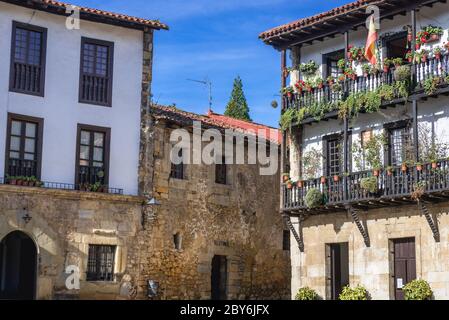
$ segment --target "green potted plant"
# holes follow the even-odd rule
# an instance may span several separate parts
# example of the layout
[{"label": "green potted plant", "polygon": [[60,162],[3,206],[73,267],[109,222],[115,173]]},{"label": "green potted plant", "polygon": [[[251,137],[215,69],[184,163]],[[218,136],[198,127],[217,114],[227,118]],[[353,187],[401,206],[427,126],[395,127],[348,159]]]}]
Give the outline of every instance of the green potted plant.
[{"label": "green potted plant", "polygon": [[440,59],[441,61],[442,52],[442,48],[440,47],[435,47],[433,50],[433,52],[435,59],[439,61]]},{"label": "green potted plant", "polygon": [[362,70],[365,77],[368,77],[371,73],[371,69],[372,69],[370,65],[371,64],[363,64],[362,66]]},{"label": "green potted plant", "polygon": [[326,82],[330,85],[333,85],[335,82],[335,78],[332,76],[328,76],[326,80],[328,81]]},{"label": "green potted plant", "polygon": [[362,178],[360,184],[362,189],[372,194],[375,194],[378,190],[378,181],[376,177],[374,176],[370,177]]},{"label": "green potted plant", "polygon": [[421,62],[424,63],[426,63],[428,59],[429,53],[429,51],[425,49],[422,49],[420,53],[421,58]]},{"label": "green potted plant", "polygon": [[422,165],[422,163],[421,162],[417,162],[415,163],[416,169],[418,172],[421,172],[423,168]]},{"label": "green potted plant", "polygon": [[312,60],[311,59],[308,63],[304,63],[300,64],[299,69],[302,74],[306,76],[310,77],[315,75],[317,70],[318,70],[318,66],[316,62]]},{"label": "green potted plant", "polygon": [[435,94],[442,79],[440,77],[436,76],[435,77],[431,77],[426,79],[423,84],[424,91],[427,95],[431,95]]},{"label": "green potted plant", "polygon": [[289,86],[286,87],[282,89],[282,93],[283,95],[288,97],[289,99],[292,98],[293,94],[294,94],[294,90],[293,87]]},{"label": "green potted plant", "polygon": [[411,198],[416,201],[419,201],[424,194],[425,192],[425,188],[427,184],[426,181],[420,181],[418,182],[413,184],[413,190],[411,194]]},{"label": "green potted plant", "polygon": [[429,25],[423,29],[426,34],[428,43],[429,42],[432,42],[439,41],[443,32],[443,28],[437,26]]},{"label": "green potted plant", "polygon": [[398,58],[394,58],[392,61],[393,65],[394,63],[395,68],[397,68],[403,64],[403,59],[399,57]]},{"label": "green potted plant", "polygon": [[355,80],[357,79],[357,75],[353,68],[349,67],[345,69],[345,72],[344,72],[347,77],[353,79],[351,80]]},{"label": "green potted plant", "polygon": [[342,291],[342,292],[339,296],[339,300],[368,300],[369,296],[368,292],[367,291],[363,286],[359,285],[353,288],[349,286],[345,286]]},{"label": "green potted plant", "polygon": [[15,185],[17,184],[17,177],[15,176],[11,176],[7,175],[6,178],[6,179],[8,183],[8,184]]},{"label": "green potted plant", "polygon": [[339,83],[334,83],[332,86],[332,91],[336,92],[340,92],[342,89],[342,85]]},{"label": "green potted plant", "polygon": [[344,71],[346,68],[346,61],[345,59],[340,59],[337,63],[337,67],[341,70],[339,71]]},{"label": "green potted plant", "polygon": [[433,297],[433,293],[430,286],[425,280],[417,279],[412,281],[405,285],[402,289],[404,293],[404,296],[405,300],[429,300]]},{"label": "green potted plant", "polygon": [[308,287],[304,287],[299,289],[298,292],[295,297],[295,300],[318,300],[319,298],[319,297],[316,291]]},{"label": "green potted plant", "polygon": [[383,71],[386,73],[388,73],[391,65],[392,64],[392,60],[388,58],[385,58],[383,61]]},{"label": "green potted plant", "polygon": [[397,67],[394,72],[394,77],[396,81],[405,81],[409,82],[411,78],[411,73],[410,66],[408,65],[402,65],[398,67]]},{"label": "green potted plant", "polygon": [[412,63],[413,61],[413,53],[410,51],[409,50],[406,54],[405,58],[406,58],[409,63]]},{"label": "green potted plant", "polygon": [[309,189],[305,197],[305,203],[307,207],[311,209],[314,208],[318,207],[323,204],[323,196],[319,189],[313,188],[311,189]]},{"label": "green potted plant", "polygon": [[318,78],[315,80],[315,84],[316,88],[321,89],[324,87],[324,80],[322,78]]},{"label": "green potted plant", "polygon": [[391,166],[387,166],[386,171],[387,171],[387,175],[390,176],[394,175],[393,174],[393,169],[395,169]]}]

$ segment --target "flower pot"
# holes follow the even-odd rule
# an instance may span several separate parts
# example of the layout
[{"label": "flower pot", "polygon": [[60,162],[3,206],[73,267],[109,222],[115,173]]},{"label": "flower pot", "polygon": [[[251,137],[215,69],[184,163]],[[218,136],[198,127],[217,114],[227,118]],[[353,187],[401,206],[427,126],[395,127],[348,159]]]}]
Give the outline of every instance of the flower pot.
[{"label": "flower pot", "polygon": [[409,57],[408,60],[409,63],[412,63],[413,62],[413,58],[411,57]]},{"label": "flower pot", "polygon": [[293,184],[291,183],[287,183],[287,189],[291,189],[290,190],[293,188]]},{"label": "flower pot", "polygon": [[326,182],[326,177],[321,177],[321,184],[325,184]]},{"label": "flower pot", "polygon": [[441,60],[441,53],[435,53],[435,59],[437,60]]},{"label": "flower pot", "polygon": [[10,185],[16,185],[17,184],[17,180],[15,179],[9,179],[8,181]]},{"label": "flower pot", "polygon": [[351,79],[355,81],[357,79],[357,75],[355,74],[353,74],[349,77],[351,77]]},{"label": "flower pot", "polygon": [[380,175],[380,170],[373,170],[373,174],[376,178],[377,177]]},{"label": "flower pot", "polygon": [[304,184],[304,182],[302,181],[298,181],[297,184],[298,189],[299,188],[303,188]]},{"label": "flower pot", "polygon": [[422,171],[423,168],[422,165],[417,165],[416,167],[417,171]]},{"label": "flower pot", "polygon": [[392,176],[393,174],[394,173],[390,170],[388,170],[387,173],[388,176]]},{"label": "flower pot", "polygon": [[313,88],[308,86],[306,89],[310,94],[313,90]]},{"label": "flower pot", "polygon": [[440,35],[436,34],[432,34],[430,37],[429,41],[439,41],[440,39]]},{"label": "flower pot", "polygon": [[36,183],[34,181],[30,181],[29,183],[28,181],[28,186],[33,187],[34,187]]},{"label": "flower pot", "polygon": [[436,162],[432,162],[431,166],[433,170],[434,169],[437,169],[438,168],[438,164]]},{"label": "flower pot", "polygon": [[407,170],[407,165],[406,164],[402,164],[401,169],[401,171],[406,172]]},{"label": "flower pot", "polygon": [[365,72],[364,75],[365,78],[368,78],[369,74],[370,73]]},{"label": "flower pot", "polygon": [[420,44],[416,44],[415,47],[416,50],[419,50],[421,46]]},{"label": "flower pot", "polygon": [[19,179],[18,181],[17,179],[17,185],[21,185],[19,186],[23,185],[23,183],[24,181]]},{"label": "flower pot", "polygon": [[318,89],[323,89],[324,85],[325,84],[318,84]]},{"label": "flower pot", "polygon": [[333,176],[333,181],[335,182],[339,182],[340,178],[338,175],[334,175],[336,176]]},{"label": "flower pot", "polygon": [[283,177],[283,181],[286,182],[289,180],[289,175],[284,175]]},{"label": "flower pot", "polygon": [[334,80],[329,80],[328,83],[329,85],[333,85],[334,84]]},{"label": "flower pot", "polygon": [[389,66],[383,66],[383,69],[384,73],[388,73],[389,71]]},{"label": "flower pot", "polygon": [[292,93],[288,92],[287,95],[288,98],[291,99],[293,95]]},{"label": "flower pot", "polygon": [[22,181],[22,186],[29,186],[29,182],[27,181]]},{"label": "flower pot", "polygon": [[421,62],[424,63],[428,62],[427,61],[427,56],[422,56],[421,58]]}]

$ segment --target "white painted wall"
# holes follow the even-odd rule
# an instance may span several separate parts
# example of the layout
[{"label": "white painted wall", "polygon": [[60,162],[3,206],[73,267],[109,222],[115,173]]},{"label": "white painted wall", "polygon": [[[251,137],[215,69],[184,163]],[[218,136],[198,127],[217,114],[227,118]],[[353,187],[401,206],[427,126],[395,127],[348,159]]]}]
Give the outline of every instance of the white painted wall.
[{"label": "white painted wall", "polygon": [[[440,95],[437,99],[433,99],[419,102],[418,113],[419,126],[423,125],[434,128],[435,133],[439,139],[449,143],[449,98]],[[352,130],[352,142],[360,141],[360,133],[368,128],[372,128],[375,133],[380,133],[383,129],[384,124],[393,122],[404,119],[410,119],[412,116],[412,108],[410,104],[382,110],[375,114],[361,114],[349,124]],[[304,136],[303,151],[307,152],[313,148],[322,151],[322,141],[323,137],[334,133],[342,132],[343,128],[343,124],[341,120],[330,120],[312,124],[304,127]],[[431,8],[422,8],[417,15],[417,27],[418,31],[423,27],[431,24],[443,27],[445,32],[441,39],[440,43],[431,44],[431,46],[437,46],[448,41],[449,30],[449,3],[445,4],[438,4]],[[322,42],[316,42],[312,45],[303,47],[301,51],[302,62],[313,60],[321,65],[322,59],[322,54],[333,52],[344,48],[344,39],[341,35],[333,39],[329,39]],[[404,26],[410,24],[411,19],[408,13],[407,16],[397,16],[392,20],[386,20],[382,21],[380,35],[387,33],[402,31]],[[364,27],[349,33],[350,43],[359,46],[364,46],[366,39],[367,31]],[[290,80],[292,85],[297,77],[293,75]],[[427,45],[422,48],[430,49],[430,45]],[[292,171],[293,178],[300,178],[294,176]],[[292,157],[291,161],[295,161]]]},{"label": "white painted wall", "polygon": [[[123,188],[125,194],[137,194],[137,179],[139,148],[141,88],[142,69],[143,35],[141,31],[81,20],[81,30],[69,30],[65,28],[65,17],[28,9],[0,2],[0,46],[3,54],[0,60],[0,176],[4,176],[5,147],[7,116],[8,112],[44,118],[44,126],[42,160],[42,181],[74,183],[75,175],[76,143],[77,123],[111,128],[111,138],[109,184],[111,188]],[[9,92],[9,78],[12,20],[48,28],[46,65],[45,98]],[[96,39],[114,42],[114,62],[112,108],[78,103],[80,50],[82,36]]]}]

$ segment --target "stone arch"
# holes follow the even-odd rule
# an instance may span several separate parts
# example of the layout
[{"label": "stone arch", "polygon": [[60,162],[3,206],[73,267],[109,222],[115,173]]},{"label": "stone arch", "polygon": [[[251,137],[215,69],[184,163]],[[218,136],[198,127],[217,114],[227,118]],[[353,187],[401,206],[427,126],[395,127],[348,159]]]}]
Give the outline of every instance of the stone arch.
[{"label": "stone arch", "polygon": [[34,239],[24,232],[19,230],[15,230],[7,234],[0,242],[0,298],[7,299],[32,300],[36,298],[37,289],[38,267],[38,247]]}]

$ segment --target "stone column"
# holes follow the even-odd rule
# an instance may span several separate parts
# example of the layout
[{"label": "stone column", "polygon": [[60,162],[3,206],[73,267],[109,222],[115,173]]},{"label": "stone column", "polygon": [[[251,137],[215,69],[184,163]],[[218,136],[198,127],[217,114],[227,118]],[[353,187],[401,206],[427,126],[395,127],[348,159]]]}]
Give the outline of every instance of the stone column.
[{"label": "stone column", "polygon": [[141,106],[141,121],[140,144],[139,162],[138,181],[138,186],[139,194],[142,195],[145,193],[152,195],[153,175],[153,150],[154,146],[153,139],[153,126],[151,114],[151,110],[152,96],[151,91],[152,73],[153,51],[153,29],[145,28],[143,35],[143,54],[142,77]]}]

